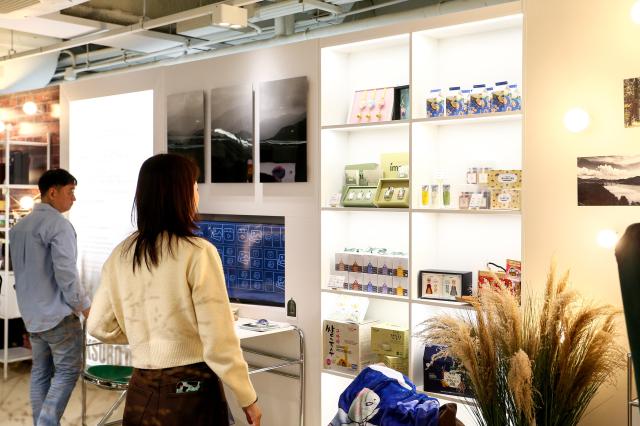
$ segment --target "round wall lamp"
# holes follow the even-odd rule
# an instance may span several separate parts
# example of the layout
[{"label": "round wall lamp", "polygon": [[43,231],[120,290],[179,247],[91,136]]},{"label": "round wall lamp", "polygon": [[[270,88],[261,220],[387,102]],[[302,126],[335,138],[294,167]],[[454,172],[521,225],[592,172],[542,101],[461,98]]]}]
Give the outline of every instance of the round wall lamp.
[{"label": "round wall lamp", "polygon": [[25,196],[21,197],[19,201],[20,208],[23,210],[31,210],[34,206],[35,202],[33,197],[25,195]]},{"label": "round wall lamp", "polygon": [[32,101],[28,101],[23,104],[23,112],[28,115],[33,115],[37,113],[37,105]]},{"label": "round wall lamp", "polygon": [[619,235],[614,230],[608,229],[603,229],[598,232],[596,239],[598,245],[606,249],[610,249],[614,247],[617,243],[619,239]]},{"label": "round wall lamp", "polygon": [[640,24],[640,0],[635,2],[631,9],[631,18],[634,23],[639,24]]},{"label": "round wall lamp", "polygon": [[584,109],[580,108],[572,108],[565,113],[563,122],[568,131],[575,133],[578,133],[584,130],[589,126],[590,120],[590,116]]}]

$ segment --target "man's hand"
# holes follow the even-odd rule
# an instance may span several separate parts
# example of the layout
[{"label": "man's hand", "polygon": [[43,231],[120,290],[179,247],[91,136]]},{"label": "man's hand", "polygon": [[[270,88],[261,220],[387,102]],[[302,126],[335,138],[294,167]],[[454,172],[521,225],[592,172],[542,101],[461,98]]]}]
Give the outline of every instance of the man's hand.
[{"label": "man's hand", "polygon": [[246,407],[243,407],[243,410],[246,416],[247,422],[253,426],[260,426],[260,421],[262,414],[261,410],[257,403],[254,403]]}]

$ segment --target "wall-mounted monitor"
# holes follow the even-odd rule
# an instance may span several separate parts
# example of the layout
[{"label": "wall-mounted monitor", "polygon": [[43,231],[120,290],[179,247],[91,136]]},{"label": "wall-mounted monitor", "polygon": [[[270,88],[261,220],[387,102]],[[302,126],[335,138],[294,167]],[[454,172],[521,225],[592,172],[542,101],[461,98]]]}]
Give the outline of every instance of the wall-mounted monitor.
[{"label": "wall-mounted monitor", "polygon": [[256,216],[201,214],[197,224],[199,228],[197,234],[208,240],[216,247],[222,261],[228,294],[231,302],[271,306],[284,307],[285,301],[285,227],[284,216]]}]

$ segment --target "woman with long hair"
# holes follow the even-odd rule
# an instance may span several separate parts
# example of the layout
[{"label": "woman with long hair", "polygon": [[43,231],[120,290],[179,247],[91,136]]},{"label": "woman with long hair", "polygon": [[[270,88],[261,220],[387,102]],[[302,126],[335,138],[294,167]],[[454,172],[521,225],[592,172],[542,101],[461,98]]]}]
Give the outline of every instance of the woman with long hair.
[{"label": "woman with long hair", "polygon": [[94,299],[88,322],[88,333],[105,343],[130,345],[132,355],[133,373],[129,385],[124,412],[123,425],[229,425],[227,404],[221,383],[229,387],[244,410],[248,423],[260,426],[261,413],[235,330],[224,279],[221,261],[216,248],[207,241],[194,235],[199,197],[197,191],[198,167],[188,159],[174,154],[158,154],[146,160],[139,171],[134,207],[137,230],[117,246],[103,266],[101,282]]}]

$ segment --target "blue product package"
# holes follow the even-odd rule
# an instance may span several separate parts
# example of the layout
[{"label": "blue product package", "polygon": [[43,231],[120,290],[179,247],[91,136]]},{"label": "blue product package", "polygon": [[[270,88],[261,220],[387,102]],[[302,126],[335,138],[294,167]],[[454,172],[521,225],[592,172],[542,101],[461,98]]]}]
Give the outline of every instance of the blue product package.
[{"label": "blue product package", "polygon": [[461,396],[466,397],[473,397],[473,393],[468,385],[465,381],[462,366],[451,357],[440,357],[436,356],[444,347],[436,345],[426,345],[423,358],[424,374],[424,388],[425,392],[431,392]]},{"label": "blue product package", "polygon": [[475,84],[472,89],[469,101],[468,114],[479,114],[486,113],[490,112],[490,103],[491,97],[490,92],[488,92],[484,84]]},{"label": "blue product package", "polygon": [[517,84],[513,84],[509,86],[511,98],[510,99],[510,105],[509,110],[512,111],[517,111],[521,110],[521,95]]},{"label": "blue product package", "polygon": [[329,426],[352,426],[356,425],[377,426],[438,426],[439,404],[438,400],[416,391],[416,387],[408,378],[400,373],[385,366],[373,365],[363,369],[340,396],[338,404],[338,411]]},{"label": "blue product package", "polygon": [[444,116],[445,112],[445,100],[441,93],[441,89],[432,89],[426,101],[426,107],[427,117],[431,118]]},{"label": "blue product package", "polygon": [[464,105],[464,113],[465,115],[469,113],[470,98],[472,90],[470,89],[466,89],[461,91],[463,99]]},{"label": "blue product package", "polygon": [[450,87],[449,92],[446,97],[446,104],[445,102],[446,114],[448,116],[457,116],[464,115],[466,109],[465,102],[459,87]]},{"label": "blue product package", "polygon": [[505,112],[509,110],[510,105],[511,101],[510,91],[507,80],[501,82],[497,82],[495,88],[492,93],[491,104],[491,112]]}]

